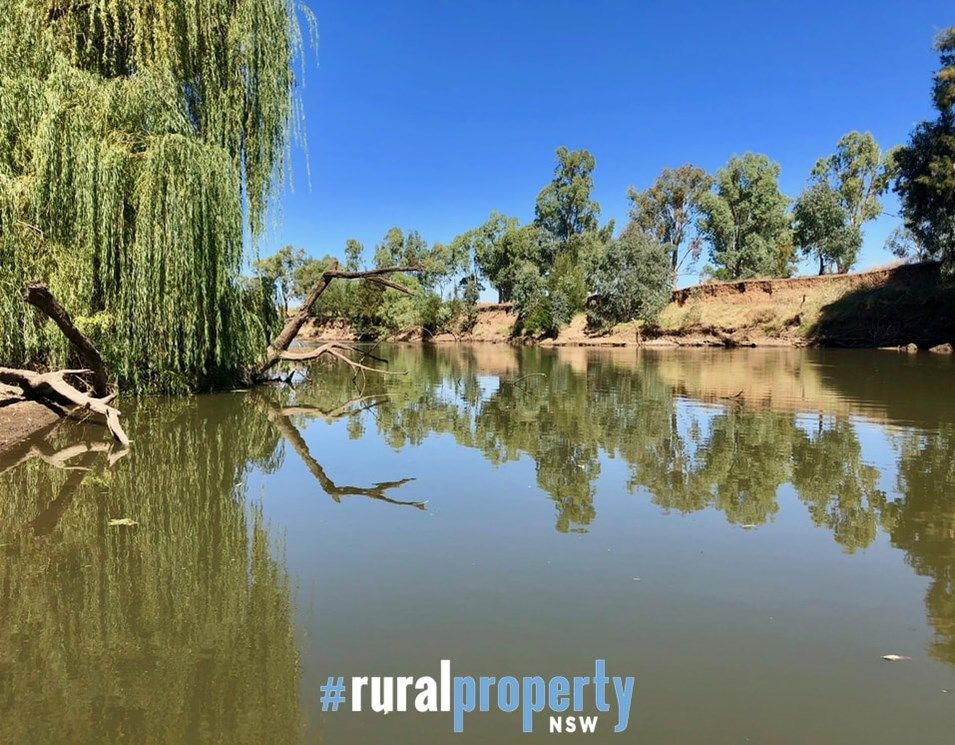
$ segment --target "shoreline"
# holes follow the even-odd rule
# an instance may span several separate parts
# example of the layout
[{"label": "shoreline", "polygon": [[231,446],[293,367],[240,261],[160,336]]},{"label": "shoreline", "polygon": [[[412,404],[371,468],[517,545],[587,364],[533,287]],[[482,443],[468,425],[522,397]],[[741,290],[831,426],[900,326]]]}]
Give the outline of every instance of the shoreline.
[{"label": "shoreline", "polygon": [[[513,334],[519,322],[510,303],[478,303],[476,325],[466,333],[447,331],[428,337],[426,343],[488,342],[538,346],[637,347],[725,347],[852,348],[949,351],[955,340],[955,285],[944,281],[937,261],[874,269],[863,272],[777,279],[755,279],[707,283],[673,291],[672,298],[651,329],[633,321],[621,323],[600,334],[588,329],[585,313],[579,313],[554,338],[536,338]],[[353,342],[362,341],[343,318],[327,321],[310,319],[299,336],[300,340]],[[382,341],[425,341],[419,331],[387,334]]]}]

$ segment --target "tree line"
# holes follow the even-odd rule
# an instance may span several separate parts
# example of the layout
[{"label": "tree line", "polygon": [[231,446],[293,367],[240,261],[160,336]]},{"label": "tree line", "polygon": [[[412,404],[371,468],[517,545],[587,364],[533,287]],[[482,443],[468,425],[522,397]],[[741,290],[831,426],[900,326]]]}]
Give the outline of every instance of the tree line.
[{"label": "tree line", "polygon": [[[24,285],[39,280],[68,308],[78,328],[96,345],[121,388],[174,392],[233,386],[260,361],[279,326],[275,295],[284,307],[322,266],[291,249],[262,261],[248,277],[249,248],[257,246],[287,163],[298,81],[296,64],[312,17],[291,0],[182,3],[177,0],[119,0],[107,3],[4,3],[0,47],[0,359],[7,366],[35,369],[65,368],[71,360],[70,346],[45,317],[24,306]],[[476,303],[485,285],[514,306],[522,333],[553,334],[585,307],[595,328],[631,318],[650,322],[666,302],[675,276],[707,252],[710,277],[786,276],[800,252],[817,260],[821,271],[846,270],[854,264],[863,225],[881,210],[880,197],[891,187],[900,195],[905,226],[889,242],[895,253],[955,264],[955,28],[936,39],[942,64],[932,88],[937,117],[916,127],[907,145],[884,154],[870,136],[852,132],[813,171],[810,185],[792,206],[778,188],[779,166],[763,155],[745,153],[712,175],[690,165],[666,171],[645,191],[631,191],[631,217],[621,231],[600,220],[600,207],[592,197],[595,160],[588,151],[559,149],[553,179],[540,191],[530,223],[497,213],[446,244],[428,244],[417,231],[390,230],[367,258],[357,241],[346,247],[346,261],[355,266],[400,259],[420,268],[418,276],[395,280],[418,291],[412,299],[379,285],[330,287],[317,312],[347,318],[364,337],[388,331],[466,329],[476,320]]]},{"label": "tree line", "polygon": [[[836,143],[833,153],[816,161],[802,193],[790,200],[779,188],[780,165],[761,153],[735,155],[713,175],[691,164],[664,169],[646,190],[629,189],[629,220],[618,233],[612,220],[601,224],[599,203],[593,198],[595,157],[586,150],[557,149],[554,175],[537,196],[533,220],[526,223],[494,211],[484,223],[443,244],[428,245],[418,233],[392,228],[374,250],[375,267],[391,261],[420,262],[427,272],[416,288],[422,293],[414,302],[382,288],[342,288],[317,311],[324,318],[345,318],[361,336],[375,336],[417,327],[432,334],[453,324],[466,331],[474,322],[477,297],[487,284],[497,292],[499,302],[512,302],[522,334],[553,335],[586,308],[590,325],[598,330],[629,319],[651,323],[667,303],[679,275],[697,267],[705,252],[704,278],[720,280],[792,276],[801,258],[812,262],[819,274],[849,272],[856,264],[866,224],[883,214],[883,197],[893,189],[901,201],[903,223],[888,237],[885,247],[901,260],[943,260],[949,273],[955,262],[955,26],[935,39],[942,65],[934,80],[933,98],[939,117],[916,126],[908,144],[883,151],[871,133],[849,132]],[[277,283],[282,301],[308,289],[310,278],[332,259],[314,260],[289,246],[257,264],[259,274]],[[363,262],[361,243],[349,240],[345,260],[356,266]]]}]

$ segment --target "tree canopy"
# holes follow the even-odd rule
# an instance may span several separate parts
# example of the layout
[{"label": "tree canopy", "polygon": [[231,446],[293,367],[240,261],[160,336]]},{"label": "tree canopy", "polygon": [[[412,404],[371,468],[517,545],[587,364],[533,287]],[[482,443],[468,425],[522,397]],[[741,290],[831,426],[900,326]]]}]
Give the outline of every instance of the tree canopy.
[{"label": "tree canopy", "polygon": [[271,330],[258,313],[263,306],[238,279],[247,257],[245,235],[258,236],[286,162],[295,90],[293,63],[302,43],[293,0],[210,0],[195,4],[165,0],[100,0],[51,4],[2,1],[4,22],[0,38],[0,319],[0,355],[10,364],[63,363],[67,349],[32,313],[23,324],[5,321],[24,316],[20,294],[23,281],[42,278],[94,335],[122,383],[171,391],[198,388],[230,376],[262,350]]},{"label": "tree canopy", "polygon": [[632,204],[630,212],[631,224],[644,231],[654,240],[668,247],[674,283],[680,269],[698,259],[700,242],[690,236],[700,215],[700,204],[703,196],[713,186],[713,179],[703,170],[688,164],[675,169],[665,168],[651,187],[641,192],[631,187],[628,194]]},{"label": "tree canopy", "polygon": [[656,241],[648,234],[639,230],[627,230],[618,238],[609,242],[606,250],[597,262],[591,280],[594,296],[587,312],[591,327],[601,328],[632,319],[652,323],[671,299],[672,274],[671,269],[671,244],[665,245]]},{"label": "tree canopy", "polygon": [[883,154],[872,134],[853,131],[843,136],[839,141],[835,153],[818,161],[811,172],[813,182],[827,185],[836,193],[852,227],[860,230],[865,223],[878,217],[882,212],[881,197],[888,188],[895,171],[894,151]]},{"label": "tree canopy", "polygon": [[790,222],[786,210],[789,200],[779,190],[778,181],[780,166],[765,155],[748,153],[742,156],[735,156],[716,174],[715,189],[701,196],[700,234],[710,243],[710,256],[715,266],[714,275],[721,279],[734,279],[788,274],[788,250],[791,245]]},{"label": "tree canopy", "polygon": [[599,204],[590,197],[594,186],[593,172],[597,164],[594,156],[586,150],[570,150],[562,146],[556,150],[557,163],[554,178],[538,194],[535,211],[535,222],[561,241],[566,242],[573,236],[598,229]]},{"label": "tree canopy", "polygon": [[907,145],[899,149],[896,155],[898,173],[895,188],[900,198],[903,218],[907,227],[930,256],[942,258],[949,273],[955,272],[955,25],[940,33],[936,40],[941,66],[934,79],[933,100],[939,116],[934,120],[923,122],[914,129]]},{"label": "tree canopy", "polygon": [[254,266],[257,274],[276,286],[284,313],[288,314],[289,301],[292,297],[304,294],[311,285],[303,286],[301,281],[303,268],[308,267],[308,271],[313,270],[303,249],[288,245],[283,247],[273,255],[255,261]]},{"label": "tree canopy", "polygon": [[833,268],[839,273],[846,272],[854,264],[862,242],[861,229],[852,223],[851,217],[838,193],[827,182],[812,184],[797,200],[793,210],[794,242],[807,255],[818,261],[820,275]]}]

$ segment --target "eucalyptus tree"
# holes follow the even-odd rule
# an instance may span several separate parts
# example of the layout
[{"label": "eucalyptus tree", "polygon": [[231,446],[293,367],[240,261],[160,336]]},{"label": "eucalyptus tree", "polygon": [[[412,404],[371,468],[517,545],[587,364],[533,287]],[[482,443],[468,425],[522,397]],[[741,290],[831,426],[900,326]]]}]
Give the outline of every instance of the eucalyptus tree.
[{"label": "eucalyptus tree", "polygon": [[302,287],[296,278],[301,279],[302,269],[306,264],[308,259],[303,249],[286,245],[270,256],[255,261],[253,266],[257,274],[274,284],[279,294],[279,298],[285,315],[288,314],[289,300],[294,296],[308,290],[311,286]]},{"label": "eucalyptus tree", "polygon": [[655,241],[666,246],[669,252],[674,284],[681,269],[692,265],[699,256],[700,240],[692,233],[700,214],[700,201],[713,185],[713,179],[703,170],[688,164],[674,169],[667,168],[662,171],[652,186],[641,192],[631,187],[628,193],[631,202],[630,217],[631,225],[644,231]]},{"label": "eucalyptus tree", "polygon": [[302,48],[295,0],[207,0],[190,4],[172,0],[99,0],[51,3],[2,1],[3,26],[0,35],[0,278],[0,354],[8,364],[63,363],[66,346],[54,349],[33,315],[22,322],[21,284],[28,279],[42,279],[97,337],[112,368],[126,385],[180,390],[229,381],[265,347],[271,331],[253,309],[262,305],[248,298],[239,277],[249,252],[245,237],[258,238],[286,165],[295,94],[294,63]]},{"label": "eucalyptus tree", "polygon": [[590,197],[594,187],[593,172],[597,164],[594,156],[586,150],[570,150],[562,146],[556,150],[557,163],[553,179],[538,193],[535,210],[535,222],[556,237],[560,242],[565,243],[574,236],[598,229],[599,204]]},{"label": "eucalyptus tree", "polygon": [[588,310],[588,322],[592,327],[605,328],[616,323],[633,319],[652,323],[670,300],[672,279],[670,246],[658,242],[642,230],[628,230],[611,242],[597,263],[590,279],[594,294],[593,301]]},{"label": "eucalyptus tree", "polygon": [[829,267],[841,273],[848,271],[855,262],[862,243],[861,229],[854,224],[838,193],[828,183],[817,183],[812,185],[797,199],[793,209],[793,232],[795,243],[804,253],[818,261],[820,275],[824,274]]},{"label": "eucalyptus tree", "polygon": [[345,251],[345,268],[349,271],[359,271],[362,266],[364,250],[363,244],[356,239],[351,238],[346,240]]},{"label": "eucalyptus tree", "polygon": [[786,211],[789,199],[780,192],[778,184],[780,166],[762,154],[747,153],[742,156],[734,156],[716,175],[715,190],[705,193],[700,200],[701,216],[698,225],[701,236],[710,243],[710,256],[716,267],[714,274],[718,279],[734,279],[788,274],[788,260],[787,251],[791,245],[790,219]]},{"label": "eucalyptus tree", "polygon": [[904,225],[899,225],[887,237],[884,244],[885,248],[895,256],[900,259],[918,262],[926,261],[932,259],[932,253],[911,230]]},{"label": "eucalyptus tree", "polygon": [[933,91],[933,101],[938,114],[936,119],[920,123],[912,133],[908,144],[897,151],[896,158],[898,171],[895,187],[901,201],[901,209],[905,224],[931,256],[942,258],[949,273],[955,272],[955,25],[939,33],[935,44],[940,58],[941,68],[935,76]]},{"label": "eucalyptus tree", "polygon": [[452,242],[453,249],[462,254],[471,254],[476,267],[497,292],[499,302],[511,302],[514,298],[514,291],[527,266],[539,269],[551,263],[555,250],[555,241],[536,224],[521,225],[517,218],[506,216],[493,211],[485,223],[456,237]]},{"label": "eucalyptus tree", "polygon": [[811,178],[814,183],[827,185],[836,194],[852,228],[860,231],[864,224],[882,214],[883,209],[880,198],[887,191],[894,173],[894,151],[883,153],[872,134],[853,131],[843,136],[837,144],[835,153],[818,161],[812,171]]}]

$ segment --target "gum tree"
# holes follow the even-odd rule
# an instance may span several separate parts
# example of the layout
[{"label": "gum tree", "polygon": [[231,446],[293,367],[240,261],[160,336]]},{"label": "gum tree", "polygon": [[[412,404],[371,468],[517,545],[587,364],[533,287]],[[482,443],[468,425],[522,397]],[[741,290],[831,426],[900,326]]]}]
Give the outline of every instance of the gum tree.
[{"label": "gum tree", "polygon": [[816,183],[809,187],[796,201],[793,211],[793,232],[795,245],[807,255],[818,261],[820,276],[833,267],[839,274],[848,271],[854,263],[862,243],[862,236],[860,228],[853,224],[851,217],[844,206],[839,194],[826,183]]},{"label": "gum tree", "polygon": [[691,232],[700,215],[700,201],[713,185],[713,179],[701,169],[688,164],[674,169],[664,169],[650,188],[641,192],[631,188],[628,193],[631,202],[630,217],[631,225],[647,233],[652,239],[668,248],[674,284],[682,268],[690,266],[698,258],[700,242]]},{"label": "gum tree", "polygon": [[871,133],[861,133],[854,131],[843,136],[837,144],[835,153],[817,162],[810,177],[813,183],[826,185],[836,194],[852,228],[860,231],[865,223],[880,216],[883,210],[880,198],[888,188],[894,173],[894,150],[884,154]]},{"label": "gum tree", "polygon": [[701,236],[710,243],[710,256],[716,267],[714,274],[718,279],[736,279],[763,276],[778,276],[787,273],[787,249],[791,244],[790,220],[786,210],[789,200],[780,192],[778,184],[780,166],[765,155],[748,153],[742,156],[733,156],[716,177],[715,190],[708,192],[701,197],[699,228]]},{"label": "gum tree", "polygon": [[897,151],[898,172],[895,189],[900,198],[905,225],[930,256],[943,259],[947,273],[955,272],[955,25],[942,32],[936,39],[936,48],[939,53],[941,68],[935,76],[933,91],[933,101],[938,113],[937,119],[920,123],[912,133],[908,144]]}]

